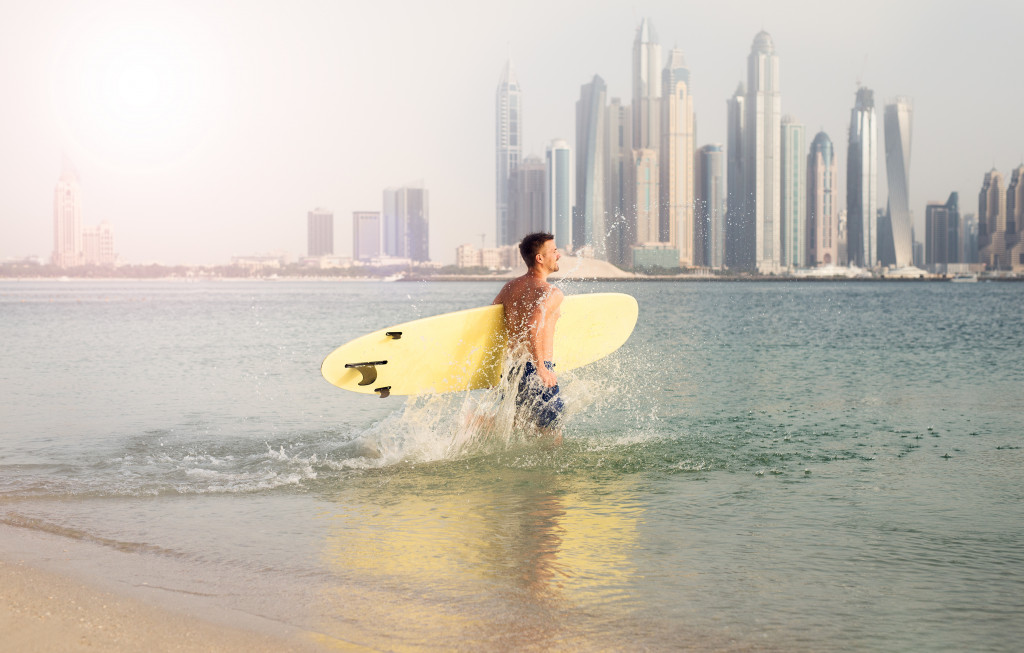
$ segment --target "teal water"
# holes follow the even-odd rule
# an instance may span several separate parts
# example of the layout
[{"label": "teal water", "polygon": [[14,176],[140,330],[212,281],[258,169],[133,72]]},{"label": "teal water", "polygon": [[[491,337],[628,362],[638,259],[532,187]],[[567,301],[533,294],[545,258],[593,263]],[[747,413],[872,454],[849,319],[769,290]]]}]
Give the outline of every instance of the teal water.
[{"label": "teal water", "polygon": [[95,562],[104,575],[207,597],[218,604],[309,631],[326,647],[343,640],[382,649],[783,650],[1017,650],[1024,631],[1024,310],[1024,283],[567,283],[566,293],[625,291],[640,301],[640,321],[628,345],[608,359],[560,377],[570,413],[562,448],[467,429],[468,416],[495,398],[484,392],[411,400],[345,394],[319,377],[320,360],[342,342],[387,325],[491,302],[497,283],[264,282],[0,282],[0,522],[131,555],[131,564]]}]

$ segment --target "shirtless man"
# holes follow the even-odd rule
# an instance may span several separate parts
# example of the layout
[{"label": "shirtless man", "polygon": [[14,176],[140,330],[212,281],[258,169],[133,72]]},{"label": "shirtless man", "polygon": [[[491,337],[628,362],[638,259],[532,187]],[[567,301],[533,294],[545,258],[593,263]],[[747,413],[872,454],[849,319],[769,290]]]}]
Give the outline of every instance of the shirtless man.
[{"label": "shirtless man", "polygon": [[561,256],[555,244],[553,235],[546,233],[535,233],[525,237],[519,245],[521,254],[528,267],[527,273],[506,283],[492,303],[504,305],[504,321],[510,357],[517,361],[525,361],[517,393],[517,406],[529,405],[530,415],[544,434],[552,436],[556,445],[561,443],[561,437],[558,422],[563,406],[552,361],[554,329],[559,316],[563,293],[546,281],[551,273],[559,270],[558,261]]}]

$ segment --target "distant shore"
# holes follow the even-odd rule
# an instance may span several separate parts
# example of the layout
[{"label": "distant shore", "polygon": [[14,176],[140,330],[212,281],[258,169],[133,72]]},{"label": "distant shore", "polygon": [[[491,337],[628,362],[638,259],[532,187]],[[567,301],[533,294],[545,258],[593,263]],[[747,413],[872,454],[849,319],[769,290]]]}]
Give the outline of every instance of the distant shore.
[{"label": "distant shore", "polygon": [[[257,281],[276,282],[303,281],[354,283],[397,282],[504,282],[511,278],[510,274],[498,275],[408,275],[396,280],[373,276],[367,277],[332,276],[313,275],[305,276],[290,275],[284,276],[272,274],[257,276],[235,277],[204,276],[200,277],[168,276],[0,276],[0,281],[31,282],[45,281],[56,282],[115,282],[144,282],[153,281],[191,283],[211,283]],[[664,282],[709,283],[754,282],[779,283],[817,283],[828,282],[861,283],[895,282],[939,283],[952,282],[951,278],[931,275],[926,277],[899,277],[885,276],[863,277],[827,276],[715,275],[636,275],[627,277],[576,276],[568,277],[551,276],[551,281],[624,282]],[[978,282],[1024,282],[1024,276],[1008,276],[979,276]]]}]

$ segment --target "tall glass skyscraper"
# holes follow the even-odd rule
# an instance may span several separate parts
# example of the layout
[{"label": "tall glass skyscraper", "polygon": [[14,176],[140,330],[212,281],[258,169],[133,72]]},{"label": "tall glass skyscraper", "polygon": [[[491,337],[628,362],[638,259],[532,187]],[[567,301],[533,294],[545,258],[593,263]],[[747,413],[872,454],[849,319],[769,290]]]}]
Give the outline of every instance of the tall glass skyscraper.
[{"label": "tall glass skyscraper", "polygon": [[857,90],[855,105],[852,110],[849,134],[847,170],[847,237],[848,259],[850,264],[868,268],[875,267],[877,260],[877,132],[873,90],[862,87]]},{"label": "tall glass skyscraper", "polygon": [[985,263],[988,269],[993,270],[1008,269],[1007,242],[1006,190],[1003,175],[994,168],[986,174],[979,195],[978,225],[979,233],[979,262]]},{"label": "tall glass skyscraper", "polygon": [[909,179],[911,151],[912,108],[909,99],[900,96],[894,103],[886,106],[884,115],[886,164],[888,187],[888,221],[891,233],[895,267],[907,267],[913,265],[913,240],[909,201]]},{"label": "tall glass skyscraper", "polygon": [[511,61],[507,61],[496,91],[496,241],[498,246],[515,243],[509,232],[509,206],[510,180],[522,159],[521,92],[518,80],[512,67]]},{"label": "tall glass skyscraper", "polygon": [[694,236],[695,232],[694,215],[694,156],[695,122],[690,83],[690,71],[680,50],[672,49],[662,75],[662,117],[659,173],[660,177],[660,240],[669,243],[679,251],[679,266],[691,266],[695,264]]},{"label": "tall glass skyscraper", "polygon": [[595,258],[606,259],[605,241],[604,178],[605,171],[603,159],[605,151],[604,139],[606,135],[604,125],[606,89],[605,82],[599,75],[595,75],[591,82],[581,86],[580,97],[576,104],[576,200],[572,239],[574,248],[592,246]]},{"label": "tall glass skyscraper", "polygon": [[754,225],[749,209],[749,204],[744,176],[745,147],[744,136],[746,116],[746,94],[744,85],[741,81],[732,97],[727,102],[727,197],[725,263],[731,269],[749,269],[753,268]]},{"label": "tall glass skyscraper", "polygon": [[777,272],[782,262],[781,239],[781,199],[780,195],[781,157],[780,147],[781,121],[781,98],[779,82],[779,61],[770,35],[763,31],[755,36],[748,59],[748,72],[746,110],[744,134],[744,177],[747,197],[751,200],[750,211],[754,223],[755,241],[753,266],[761,273]]},{"label": "tall glass skyscraper", "polygon": [[1020,165],[1011,172],[1011,180],[1007,188],[1006,197],[1006,218],[1007,232],[1012,234],[1012,238],[1008,238],[1006,260],[1009,267],[1014,270],[1019,271],[1024,270],[1024,220],[1024,165]]},{"label": "tall glass skyscraper", "polygon": [[787,116],[782,119],[780,152],[782,159],[780,176],[781,180],[780,206],[781,216],[781,267],[792,269],[805,266],[807,258],[806,249],[806,181],[805,132],[804,126],[791,117]]},{"label": "tall glass skyscraper", "polygon": [[960,222],[958,203],[958,193],[952,192],[946,203],[931,202],[926,206],[925,217],[925,264],[934,271],[941,273],[946,271],[945,266],[950,263],[958,263]]},{"label": "tall glass skyscraper", "polygon": [[385,189],[383,196],[383,214],[384,251],[389,256],[400,258],[408,258],[414,261],[429,261],[429,203],[428,192],[425,188],[411,187]]},{"label": "tall glass skyscraper", "polygon": [[720,269],[725,263],[725,221],[727,208],[725,182],[723,171],[723,146],[715,144],[709,144],[700,148],[696,155],[695,228],[695,265]]},{"label": "tall glass skyscraper", "polygon": [[661,143],[659,131],[661,120],[660,110],[661,86],[661,47],[656,41],[656,35],[649,21],[645,17],[637,29],[633,49],[632,86],[633,148],[638,149],[657,149]]},{"label": "tall glass skyscraper", "polygon": [[546,229],[555,236],[556,247],[564,251],[572,251],[572,188],[571,184],[572,174],[571,150],[567,142],[561,139],[554,139],[546,150],[545,213]]},{"label": "tall glass skyscraper", "polygon": [[527,156],[521,162],[511,179],[510,218],[509,235],[513,243],[518,242],[527,234],[544,231],[550,228],[545,219],[546,163],[537,156]]},{"label": "tall glass skyscraper", "polygon": [[839,219],[837,169],[837,163],[832,142],[825,132],[819,132],[811,144],[807,167],[807,265],[814,266],[837,265],[839,261]]}]

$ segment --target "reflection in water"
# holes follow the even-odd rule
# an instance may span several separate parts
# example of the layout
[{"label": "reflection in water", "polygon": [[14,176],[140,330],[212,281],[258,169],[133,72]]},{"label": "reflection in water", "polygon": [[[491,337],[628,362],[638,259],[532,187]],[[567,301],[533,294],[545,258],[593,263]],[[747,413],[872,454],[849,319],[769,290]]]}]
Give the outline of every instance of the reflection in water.
[{"label": "reflection in water", "polygon": [[324,517],[332,521],[323,555],[340,583],[327,594],[324,631],[339,636],[357,624],[374,632],[361,632],[362,644],[395,648],[429,642],[440,648],[459,648],[474,642],[515,649],[612,643],[604,625],[613,607],[618,617],[628,608],[628,587],[635,578],[630,552],[635,548],[640,510],[623,501],[630,488],[601,488],[601,495],[618,497],[614,503],[576,493],[569,494],[556,472],[493,468],[478,461],[443,464],[432,470],[404,468],[375,488],[361,487],[335,495],[338,511]]}]

